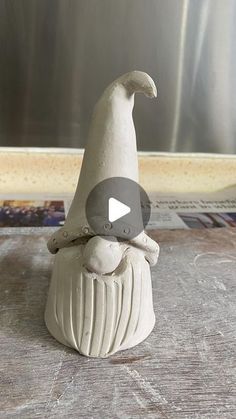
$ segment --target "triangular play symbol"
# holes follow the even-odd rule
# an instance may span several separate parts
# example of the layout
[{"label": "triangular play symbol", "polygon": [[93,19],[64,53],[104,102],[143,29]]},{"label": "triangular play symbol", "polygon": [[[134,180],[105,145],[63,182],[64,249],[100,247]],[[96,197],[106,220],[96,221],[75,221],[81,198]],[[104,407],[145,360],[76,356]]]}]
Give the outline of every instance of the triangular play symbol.
[{"label": "triangular play symbol", "polygon": [[108,217],[110,222],[113,222],[121,218],[131,212],[131,208],[118,200],[114,198],[109,198],[108,213]]}]

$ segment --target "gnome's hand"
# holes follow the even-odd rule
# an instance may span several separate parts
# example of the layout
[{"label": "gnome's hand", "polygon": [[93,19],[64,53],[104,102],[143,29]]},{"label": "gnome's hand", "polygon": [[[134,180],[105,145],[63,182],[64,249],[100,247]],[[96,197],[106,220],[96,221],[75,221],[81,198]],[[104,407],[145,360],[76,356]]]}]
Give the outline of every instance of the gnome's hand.
[{"label": "gnome's hand", "polygon": [[104,238],[103,236],[94,236],[88,241],[84,249],[83,256],[83,261],[84,266],[88,271],[99,274],[107,274],[113,272],[117,268],[121,261],[123,253],[122,248],[120,244],[115,237],[108,237]]}]

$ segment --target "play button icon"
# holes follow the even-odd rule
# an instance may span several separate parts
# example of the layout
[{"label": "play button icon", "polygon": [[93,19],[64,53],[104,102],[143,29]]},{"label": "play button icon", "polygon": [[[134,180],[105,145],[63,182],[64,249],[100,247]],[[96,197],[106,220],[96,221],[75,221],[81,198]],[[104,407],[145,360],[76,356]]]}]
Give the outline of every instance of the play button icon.
[{"label": "play button icon", "polygon": [[88,196],[86,203],[86,217],[90,227],[96,235],[109,236],[113,236],[117,238],[131,239],[135,237],[143,231],[149,220],[150,216],[150,202],[147,194],[139,184],[130,179],[122,177],[111,177],[97,184],[91,191]]},{"label": "play button icon", "polygon": [[121,218],[126,215],[131,211],[130,207],[121,202],[114,198],[109,198],[109,199],[108,218],[110,222],[113,222]]}]

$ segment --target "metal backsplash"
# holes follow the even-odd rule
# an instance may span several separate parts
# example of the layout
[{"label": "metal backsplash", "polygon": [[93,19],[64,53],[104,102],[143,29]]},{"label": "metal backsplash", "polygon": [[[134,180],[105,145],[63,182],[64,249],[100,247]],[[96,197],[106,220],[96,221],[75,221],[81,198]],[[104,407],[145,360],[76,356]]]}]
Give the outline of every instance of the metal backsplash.
[{"label": "metal backsplash", "polygon": [[138,137],[139,150],[236,153],[236,0],[40,0],[0,0],[0,146],[41,146],[84,147],[89,121],[93,107],[105,87],[114,79],[123,73],[134,69],[146,71],[152,76],[158,87],[158,100],[151,101],[144,97],[137,96],[134,114]]}]

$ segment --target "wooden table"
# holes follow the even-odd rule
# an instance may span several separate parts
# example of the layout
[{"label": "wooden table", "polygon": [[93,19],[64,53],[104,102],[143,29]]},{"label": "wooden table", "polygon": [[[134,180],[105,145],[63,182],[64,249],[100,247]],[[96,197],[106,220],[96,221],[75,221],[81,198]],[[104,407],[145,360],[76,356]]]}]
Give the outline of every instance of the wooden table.
[{"label": "wooden table", "polygon": [[236,418],[236,358],[235,354],[236,316],[235,302],[236,286],[236,229],[226,229],[179,231],[162,231],[155,235],[161,247],[159,263],[152,271],[155,310],[157,322],[153,332],[146,341],[133,349],[121,352],[107,359],[88,359],[56,342],[48,333],[43,318],[46,298],[52,267],[53,258],[47,251],[46,242],[53,229],[19,229],[1,229],[0,244],[1,272],[0,291],[0,418],[7,418],[123,418],[171,418],[175,419],[220,418]]}]

